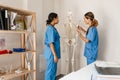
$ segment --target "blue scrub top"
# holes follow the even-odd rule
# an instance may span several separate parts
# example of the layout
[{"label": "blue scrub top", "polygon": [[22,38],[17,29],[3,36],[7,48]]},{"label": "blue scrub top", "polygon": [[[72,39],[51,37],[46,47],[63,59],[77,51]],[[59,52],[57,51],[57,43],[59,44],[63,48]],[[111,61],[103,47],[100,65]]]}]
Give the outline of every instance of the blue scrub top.
[{"label": "blue scrub top", "polygon": [[54,56],[53,55],[53,54],[50,48],[50,43],[53,43],[54,45],[54,49],[55,47],[56,54],[59,60],[61,56],[60,53],[60,36],[58,32],[55,27],[51,26],[53,25],[48,25],[46,30],[44,43],[45,43],[46,46],[44,51],[44,55],[45,59],[49,59]]},{"label": "blue scrub top", "polygon": [[86,36],[86,37],[89,41],[89,42],[85,44],[84,55],[86,57],[90,59],[97,59],[98,53],[98,44],[99,40],[97,28],[93,26],[94,27],[90,27],[88,32]]}]

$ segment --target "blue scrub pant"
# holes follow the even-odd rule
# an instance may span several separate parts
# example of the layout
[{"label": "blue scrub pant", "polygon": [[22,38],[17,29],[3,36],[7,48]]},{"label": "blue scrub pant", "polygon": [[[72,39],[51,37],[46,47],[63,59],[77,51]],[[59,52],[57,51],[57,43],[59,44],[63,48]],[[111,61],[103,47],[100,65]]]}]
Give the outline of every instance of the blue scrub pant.
[{"label": "blue scrub pant", "polygon": [[88,65],[96,61],[96,59],[92,58],[87,58],[87,65]]},{"label": "blue scrub pant", "polygon": [[57,67],[57,63],[54,62],[54,58],[52,56],[51,58],[47,60],[47,65],[45,75],[45,79],[43,80],[57,80],[55,79],[56,77]]}]

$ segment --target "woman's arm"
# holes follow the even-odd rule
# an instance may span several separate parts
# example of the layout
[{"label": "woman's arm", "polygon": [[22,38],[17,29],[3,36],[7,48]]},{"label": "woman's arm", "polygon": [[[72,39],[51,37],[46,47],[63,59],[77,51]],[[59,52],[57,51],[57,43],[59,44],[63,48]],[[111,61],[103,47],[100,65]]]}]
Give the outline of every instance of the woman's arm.
[{"label": "woman's arm", "polygon": [[54,62],[57,63],[58,62],[58,58],[55,51],[54,44],[52,42],[50,45],[50,48],[53,54],[54,58]]},{"label": "woman's arm", "polygon": [[78,29],[82,31],[82,32],[86,34],[87,31],[80,26],[78,26]]},{"label": "woman's arm", "polygon": [[79,34],[80,38],[87,43],[90,41],[86,38],[80,33]]}]

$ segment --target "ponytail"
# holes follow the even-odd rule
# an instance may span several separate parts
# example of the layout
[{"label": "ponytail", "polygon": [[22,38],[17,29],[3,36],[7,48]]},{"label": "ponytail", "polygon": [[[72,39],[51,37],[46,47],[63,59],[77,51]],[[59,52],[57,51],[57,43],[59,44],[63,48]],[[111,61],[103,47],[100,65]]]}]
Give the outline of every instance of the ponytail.
[{"label": "ponytail", "polygon": [[96,26],[97,27],[98,26],[98,22],[95,18],[92,22],[91,26]]}]

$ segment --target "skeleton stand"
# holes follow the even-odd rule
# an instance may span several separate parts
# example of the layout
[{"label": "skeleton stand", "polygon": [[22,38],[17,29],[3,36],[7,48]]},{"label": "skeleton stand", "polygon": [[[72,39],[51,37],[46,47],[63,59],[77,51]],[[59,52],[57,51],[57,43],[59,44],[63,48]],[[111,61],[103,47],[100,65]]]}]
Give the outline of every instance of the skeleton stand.
[{"label": "skeleton stand", "polygon": [[[67,30],[67,38],[65,39],[65,42],[67,44],[67,56],[66,56],[66,60],[65,61],[66,61],[66,74],[68,74],[70,71],[73,71],[76,70],[74,69],[74,62],[75,62],[75,50],[77,45],[76,43],[77,34],[75,32],[77,31],[74,31],[76,25],[73,25],[71,21],[71,14],[68,16],[68,19],[69,21],[67,25],[64,25],[67,29],[66,30]],[[71,49],[71,47],[73,48]],[[72,52],[72,54],[70,54]],[[71,55],[73,55],[71,56]],[[72,50],[72,51],[71,50]],[[70,69],[71,68],[71,69]]]}]

